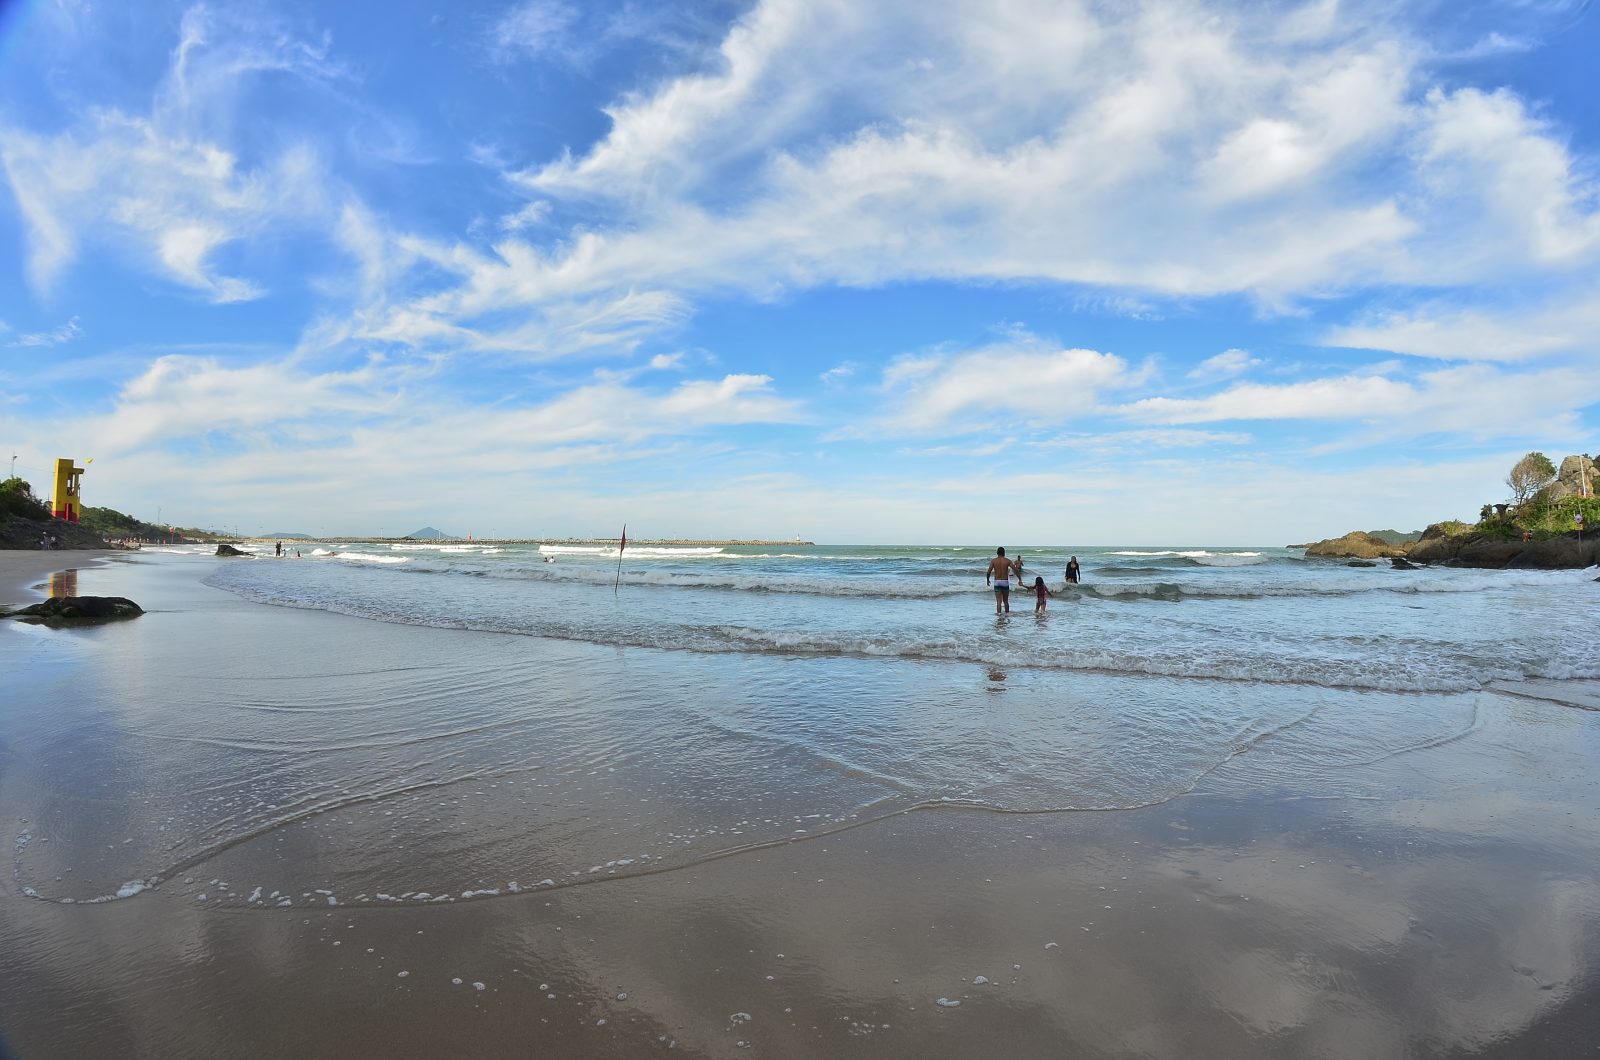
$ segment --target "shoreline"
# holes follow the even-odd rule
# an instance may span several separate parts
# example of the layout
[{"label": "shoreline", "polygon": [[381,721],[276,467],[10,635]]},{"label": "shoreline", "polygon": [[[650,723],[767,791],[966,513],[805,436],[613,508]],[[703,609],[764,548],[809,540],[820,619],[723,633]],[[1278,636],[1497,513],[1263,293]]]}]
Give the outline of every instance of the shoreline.
[{"label": "shoreline", "polygon": [[[50,594],[41,590],[37,587],[52,575],[71,569],[102,565],[107,557],[117,554],[116,550],[95,549],[91,550],[0,550],[0,606],[36,603]],[[29,591],[39,594],[37,599],[27,599]]]}]

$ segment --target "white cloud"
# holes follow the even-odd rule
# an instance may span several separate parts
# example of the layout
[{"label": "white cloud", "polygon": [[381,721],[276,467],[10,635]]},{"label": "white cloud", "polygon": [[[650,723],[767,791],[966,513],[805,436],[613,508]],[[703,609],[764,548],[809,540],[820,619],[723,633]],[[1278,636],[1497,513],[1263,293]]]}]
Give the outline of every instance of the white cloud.
[{"label": "white cloud", "polygon": [[[869,286],[910,280],[1037,281],[1076,285],[1079,300],[1147,318],[1156,302],[1241,292],[1278,311],[1311,296],[1384,284],[1468,284],[1584,264],[1600,245],[1594,182],[1552,129],[1507,93],[1428,89],[1430,50],[1395,27],[1333,4],[1220,11],[1167,2],[1131,7],[1021,0],[981,17],[951,0],[904,8],[762,0],[690,71],[609,103],[610,131],[586,150],[505,175],[532,197],[501,217],[493,246],[403,234],[370,217],[359,256],[370,295],[340,332],[348,338],[542,358],[631,351],[648,337],[679,326],[707,293],[735,291],[763,299],[822,284]],[[248,280],[208,276],[212,251],[240,233],[242,220],[206,210],[168,211],[152,246],[165,272],[222,300],[257,294]],[[540,0],[511,8],[492,30],[497,46],[522,55],[565,47],[583,13],[568,4]],[[70,255],[77,230],[45,208],[30,210],[39,272]],[[1462,202],[1483,207],[1466,222]]]},{"label": "white cloud", "polygon": [[1189,378],[1198,380],[1209,381],[1233,377],[1264,363],[1261,359],[1251,357],[1248,352],[1234,347],[1201,362],[1188,373]]},{"label": "white cloud", "polygon": [[[763,296],[822,283],[869,285],[906,279],[1041,280],[1089,286],[1108,304],[1147,315],[1150,298],[1246,292],[1277,308],[1306,295],[1382,282],[1457,283],[1592,262],[1600,243],[1595,183],[1551,126],[1510,93],[1430,87],[1431,49],[1390,21],[1328,3],[1222,11],[1166,2],[1130,7],[1022,0],[980,17],[951,0],[909,7],[763,0],[735,23],[697,69],[610,102],[611,131],[585,151],[508,175],[538,196],[501,218],[506,237],[489,251],[447,242],[418,247],[388,235],[385,298],[362,306],[352,336],[556,356],[608,347],[626,350],[647,334],[677,325],[706,290],[737,289]],[[258,281],[218,271],[220,250],[251,242],[285,217],[327,213],[318,161],[302,147],[246,162],[208,133],[256,73],[284,73],[312,85],[349,79],[319,40],[197,6],[187,13],[150,117],[105,111],[54,137],[0,130],[0,157],[29,225],[31,277],[43,288],[90,238],[122,239],[162,274],[219,302],[260,296]],[[490,34],[507,55],[562,48],[584,13],[562,0],[530,0],[507,9]],[[530,229],[554,229],[552,200],[588,207],[584,228],[534,243]]]},{"label": "white cloud", "polygon": [[1110,430],[1088,434],[1060,436],[1031,443],[1036,448],[1048,449],[1069,448],[1109,453],[1138,452],[1149,454],[1152,450],[1246,445],[1254,441],[1253,435],[1242,432],[1229,432],[1173,428],[1160,429]]},{"label": "white cloud", "polygon": [[284,72],[316,81],[337,75],[319,48],[285,33],[259,33],[260,26],[216,26],[209,8],[195,7],[185,15],[169,69],[146,116],[107,108],[81,113],[69,127],[52,135],[0,125],[0,167],[23,216],[29,241],[28,276],[35,288],[46,292],[87,243],[129,252],[136,262],[217,302],[249,300],[264,293],[255,282],[221,273],[213,262],[219,250],[261,237],[285,221],[302,223],[321,211],[326,180],[311,150],[295,143],[248,165],[207,129],[228,129],[232,123],[231,105],[248,75]]},{"label": "white cloud", "polygon": [[[1120,414],[1147,421],[1175,424],[1239,421],[1327,421],[1365,425],[1359,444],[1445,432],[1480,438],[1541,436],[1566,440],[1581,431],[1579,411],[1600,399],[1600,380],[1591,372],[1563,367],[1531,372],[1506,372],[1481,363],[1419,373],[1414,382],[1380,373],[1356,374],[1284,384],[1239,383],[1205,398],[1149,397],[1120,407]],[[1356,440],[1345,439],[1334,447],[1353,444]]]},{"label": "white cloud", "polygon": [[[69,430],[104,452],[126,453],[209,437],[248,448],[269,447],[289,454],[309,446],[324,449],[332,460],[357,430],[398,443],[400,436],[423,436],[435,450],[467,452],[521,446],[635,443],[733,425],[802,422],[807,417],[800,405],[773,392],[769,376],[731,373],[716,379],[689,379],[662,390],[627,385],[625,379],[598,374],[593,382],[553,395],[468,408],[444,398],[426,398],[431,370],[425,366],[390,363],[374,359],[352,370],[315,371],[295,357],[241,365],[227,364],[214,357],[164,355],[122,386],[108,412],[81,417]],[[386,458],[380,446],[370,454],[375,461]]]},{"label": "white cloud", "polygon": [[240,366],[226,365],[213,358],[171,355],[158,358],[149,368],[122,387],[109,414],[89,418],[77,431],[95,438],[103,451],[129,452],[165,442],[202,437],[211,433],[247,435],[306,424],[331,423],[334,435],[355,418],[376,413],[393,400],[392,380],[374,364],[349,372],[308,373],[291,362],[265,362]]},{"label": "white cloud", "polygon": [[[1552,130],[1506,93],[1426,91],[1428,48],[1381,22],[1332,6],[1223,12],[1167,3],[1127,8],[1022,1],[976,19],[969,7],[929,2],[911,10],[767,0],[729,30],[714,64],[608,106],[613,129],[587,152],[511,175],[534,192],[609,210],[613,222],[590,228],[552,255],[508,245],[475,271],[468,286],[482,303],[514,304],[531,289],[583,290],[627,283],[767,292],[822,283],[867,284],[922,278],[1049,280],[1183,296],[1247,291],[1273,307],[1299,296],[1386,282],[1467,282],[1580,261],[1595,250],[1594,184]],[[1462,225],[1464,200],[1489,207],[1476,222]]]},{"label": "white cloud", "polygon": [[1418,111],[1419,131],[1412,148],[1419,153],[1419,193],[1424,196],[1426,236],[1414,249],[1415,260],[1403,274],[1423,283],[1472,282],[1541,270],[1578,268],[1593,264],[1600,249],[1600,184],[1573,156],[1549,123],[1531,115],[1522,101],[1506,89],[1486,93],[1470,87],[1449,93],[1431,89]]},{"label": "white cloud", "polygon": [[1016,332],[998,344],[953,354],[940,353],[901,357],[885,368],[882,385],[889,409],[868,428],[905,432],[978,429],[995,416],[1023,416],[1057,423],[1094,413],[1102,391],[1131,386],[1148,377],[1148,370],[1134,370],[1119,356],[1086,349],[1063,349],[1024,332]]},{"label": "white cloud", "polygon": [[1361,321],[1329,328],[1320,339],[1326,345],[1382,350],[1446,360],[1518,362],[1563,353],[1593,354],[1600,331],[1600,288],[1582,287],[1535,301],[1488,306],[1476,304],[1466,306],[1440,302],[1429,303],[1407,310],[1376,313]]}]

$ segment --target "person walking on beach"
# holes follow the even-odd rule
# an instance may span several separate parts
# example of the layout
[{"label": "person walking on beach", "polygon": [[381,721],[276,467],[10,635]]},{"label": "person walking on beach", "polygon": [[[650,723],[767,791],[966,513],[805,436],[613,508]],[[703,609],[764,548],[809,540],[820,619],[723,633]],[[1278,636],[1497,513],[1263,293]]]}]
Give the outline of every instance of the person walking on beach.
[{"label": "person walking on beach", "polygon": [[1032,588],[1036,596],[1035,612],[1040,613],[1046,611],[1046,601],[1049,596],[1053,595],[1048,589],[1042,577],[1036,577]]},{"label": "person walking on beach", "polygon": [[1081,570],[1079,563],[1075,555],[1070,557],[1065,572],[1065,579],[1068,584],[1078,584],[1080,580]]},{"label": "person walking on beach", "polygon": [[1009,601],[1010,577],[1014,570],[1020,573],[1013,561],[1006,558],[1005,547],[998,547],[996,555],[989,563],[986,573],[986,585],[991,585],[995,594],[995,608],[997,614],[1010,612]]}]

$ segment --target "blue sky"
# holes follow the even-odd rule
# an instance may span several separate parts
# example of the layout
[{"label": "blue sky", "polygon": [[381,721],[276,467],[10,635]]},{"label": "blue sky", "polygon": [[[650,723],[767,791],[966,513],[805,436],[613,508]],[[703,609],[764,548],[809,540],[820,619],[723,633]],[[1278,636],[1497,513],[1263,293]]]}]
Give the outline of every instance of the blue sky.
[{"label": "blue sky", "polygon": [[847,542],[1275,543],[1477,514],[1522,452],[1594,452],[1600,369],[1600,111],[1593,106],[1600,17],[1585,1],[1241,3],[897,2],[121,4],[0,0],[0,443],[38,486],[55,456],[92,457],[85,500],[188,525],[397,535],[429,523],[455,533],[525,535],[752,536]]}]

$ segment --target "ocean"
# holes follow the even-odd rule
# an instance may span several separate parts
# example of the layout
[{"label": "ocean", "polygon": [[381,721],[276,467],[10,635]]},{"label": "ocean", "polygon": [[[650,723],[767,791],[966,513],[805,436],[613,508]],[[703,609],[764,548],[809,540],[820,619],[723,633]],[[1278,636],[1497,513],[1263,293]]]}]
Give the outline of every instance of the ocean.
[{"label": "ocean", "polygon": [[[996,622],[983,574],[993,547],[972,546],[633,547],[619,559],[615,547],[403,543],[315,546],[304,563],[241,563],[219,569],[211,583],[251,599],[396,622],[678,651],[923,660],[1017,669],[1175,677],[1398,691],[1464,691],[1501,679],[1600,677],[1600,659],[1584,645],[1592,626],[1592,572],[1363,568],[1268,547],[1027,547],[1010,549],[1031,576],[1043,576],[1054,595],[1045,614],[1035,619],[1033,592],[1014,587],[1011,618]],[[1064,570],[1071,554],[1085,569],[1081,585],[1065,586]]]}]

